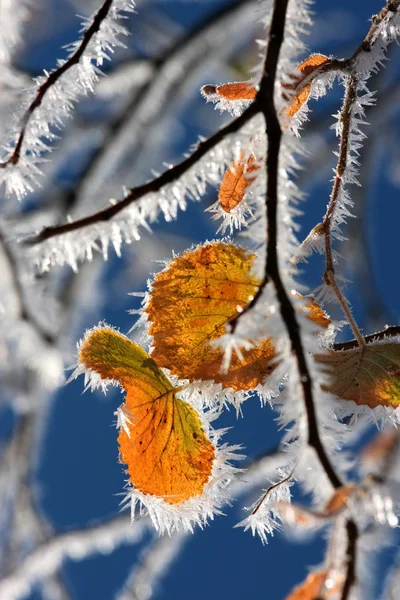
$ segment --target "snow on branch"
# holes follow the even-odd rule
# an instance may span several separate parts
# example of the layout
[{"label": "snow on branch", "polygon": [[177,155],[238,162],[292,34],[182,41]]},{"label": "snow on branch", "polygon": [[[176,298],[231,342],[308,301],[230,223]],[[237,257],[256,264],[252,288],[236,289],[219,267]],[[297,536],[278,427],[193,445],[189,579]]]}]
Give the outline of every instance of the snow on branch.
[{"label": "snow on branch", "polygon": [[124,542],[134,544],[139,543],[142,539],[149,526],[149,522],[145,517],[130,527],[130,518],[118,516],[98,524],[75,531],[70,531],[56,535],[48,541],[40,545],[21,562],[16,569],[3,578],[0,584],[0,597],[4,600],[16,600],[28,594],[36,582],[56,572],[66,558],[78,561],[100,551],[104,554],[113,552],[115,548]]},{"label": "snow on branch", "polygon": [[[193,152],[182,161],[147,183],[127,191],[124,199],[87,217],[63,225],[45,228],[39,234],[25,240],[26,245],[35,246],[32,250],[35,263],[45,270],[54,265],[67,263],[76,269],[78,260],[90,259],[96,242],[100,240],[104,257],[107,257],[108,246],[111,242],[118,253],[123,241],[129,242],[133,239],[140,239],[139,227],[148,228],[148,224],[154,222],[161,212],[168,221],[175,218],[178,208],[185,209],[187,195],[198,201],[204,193],[206,182],[218,182],[222,170],[231,158],[231,143],[228,136],[237,133],[247,125],[252,126],[251,120],[257,112],[257,107],[254,103],[241,115],[206,140],[201,141]],[[240,135],[247,137],[249,133],[245,132]],[[54,241],[55,236],[62,236]]]},{"label": "snow on branch", "polygon": [[[34,261],[43,270],[66,262],[76,269],[78,261],[91,258],[93,249],[99,241],[105,258],[110,241],[118,251],[122,241],[129,242],[140,237],[139,227],[146,227],[156,219],[161,211],[168,220],[174,218],[178,207],[184,208],[186,204],[185,196],[192,195],[197,199],[205,181],[215,183],[216,173],[204,179],[204,169],[201,174],[199,183],[194,184],[193,172],[188,182],[179,181],[192,167],[194,172],[197,162],[229,135],[238,131],[258,112],[262,112],[261,95],[259,91],[254,102],[236,119],[208,139],[201,142],[194,152],[180,163],[145,184],[127,191],[125,197],[117,202],[113,200],[110,206],[83,218],[58,226],[47,227],[36,235],[25,240],[25,244],[41,246],[33,250]],[[396,19],[399,2],[395,1],[390,10],[387,5],[375,19],[366,37],[350,58],[342,60],[331,59],[312,74],[315,79],[326,77],[329,72],[350,73],[360,62],[365,66],[367,60],[371,71],[382,61],[382,49],[395,38]],[[307,13],[301,8],[303,26],[307,19]],[[292,30],[296,36],[296,24],[293,18]],[[84,229],[84,236],[72,234]],[[282,71],[285,65],[279,67],[279,75],[283,77]],[[291,57],[286,67],[292,64],[295,57]],[[296,10],[298,15],[300,10],[297,5]]]},{"label": "snow on branch", "polygon": [[134,12],[134,0],[104,0],[102,6],[94,15],[83,23],[83,36],[81,40],[70,45],[70,53],[67,59],[58,61],[58,67],[49,74],[39,77],[36,81],[36,87],[31,90],[29,101],[22,117],[16,117],[16,124],[14,134],[6,147],[6,154],[0,164],[0,183],[5,184],[7,195],[14,194],[20,199],[37,185],[41,173],[39,165],[44,160],[42,154],[50,149],[50,143],[57,137],[55,131],[61,127],[65,118],[69,117],[77,100],[92,91],[99,78],[98,68],[107,60],[116,47],[125,47],[119,38],[127,34],[127,30],[118,21],[123,17],[123,13]]},{"label": "snow on branch", "polygon": [[0,334],[5,343],[3,350],[2,372],[8,368],[13,369],[12,364],[16,359],[19,364],[25,364],[38,373],[46,387],[52,389],[56,387],[64,380],[63,365],[60,353],[55,347],[52,335],[45,329],[35,313],[34,295],[30,289],[30,302],[27,301],[26,293],[28,286],[23,286],[24,274],[21,268],[21,263],[15,249],[11,247],[2,230],[0,228],[0,264],[3,275],[2,288],[2,297],[0,303]]},{"label": "snow on branch", "polygon": [[[104,142],[93,155],[76,191],[75,203],[79,205],[80,211],[92,211],[94,206],[98,206],[99,198],[111,188],[110,195],[114,193],[113,188],[118,185],[118,177],[124,177],[119,168],[129,154],[129,172],[134,171],[139,160],[158,137],[161,124],[159,116],[169,114],[168,107],[185,96],[185,90],[195,74],[204,68],[210,58],[221,60],[221,56],[225,56],[231,53],[232,47],[240,43],[241,38],[238,34],[238,22],[243,24],[243,33],[248,34],[250,27],[254,27],[254,8],[255,0],[236,0],[234,2],[221,6],[175,42],[166,51],[150,60],[154,67],[153,75],[137,94],[129,100],[122,113],[110,122],[104,137]],[[142,152],[135,152],[139,147]],[[110,180],[114,182],[110,187]]]}]

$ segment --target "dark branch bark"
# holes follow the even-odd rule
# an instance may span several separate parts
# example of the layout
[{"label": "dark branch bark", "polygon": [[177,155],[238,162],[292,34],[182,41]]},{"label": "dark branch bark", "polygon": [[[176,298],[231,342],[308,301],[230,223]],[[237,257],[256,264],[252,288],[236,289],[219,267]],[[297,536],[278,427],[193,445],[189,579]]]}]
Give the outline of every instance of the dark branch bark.
[{"label": "dark branch bark", "polygon": [[124,199],[117,203],[99,211],[87,217],[63,225],[44,228],[39,234],[28,239],[24,240],[24,244],[33,245],[37,244],[55,236],[81,229],[83,227],[97,223],[106,222],[131,204],[149,193],[158,191],[166,185],[175,181],[183,175],[203,157],[208,152],[212,149],[227,136],[238,131],[244,125],[258,112],[257,104],[253,102],[242,115],[229,123],[206,140],[199,143],[194,152],[178,164],[164,172],[159,176],[149,182],[130,190],[128,194]]},{"label": "dark branch bark", "polygon": [[346,576],[341,596],[341,600],[348,600],[352,588],[356,581],[357,546],[357,543],[359,535],[357,526],[353,520],[349,519],[346,524],[347,540],[347,551],[346,549],[347,561]]},{"label": "dark branch bark", "polygon": [[306,359],[306,353],[301,340],[300,329],[293,304],[290,300],[280,274],[277,246],[278,240],[278,185],[279,157],[282,134],[274,103],[274,90],[276,69],[280,48],[283,41],[286,13],[288,0],[276,0],[270,28],[270,37],[264,67],[264,74],[261,82],[259,96],[261,100],[266,124],[266,131],[268,143],[266,164],[267,188],[266,192],[267,252],[266,266],[263,280],[258,293],[258,298],[269,279],[273,282],[276,292],[282,318],[290,340],[292,351],[296,358],[308,421],[308,444],[313,447],[328,478],[334,488],[342,487],[342,482],[336,473],[324,448],[320,438],[313,395],[312,382]]}]

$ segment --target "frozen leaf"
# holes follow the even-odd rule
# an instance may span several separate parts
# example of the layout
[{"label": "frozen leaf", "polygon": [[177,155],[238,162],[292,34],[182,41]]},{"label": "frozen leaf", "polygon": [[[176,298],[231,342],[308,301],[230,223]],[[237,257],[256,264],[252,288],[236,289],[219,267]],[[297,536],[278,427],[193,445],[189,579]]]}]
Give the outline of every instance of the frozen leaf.
[{"label": "frozen leaf", "polygon": [[122,460],[127,465],[131,483],[142,493],[154,495],[171,504],[178,504],[201,494],[211,475],[216,450],[205,434],[198,414],[189,404],[176,396],[178,389],[174,387],[155,362],[142,348],[111,328],[101,327],[90,331],[80,347],[79,364],[99,375],[102,379],[111,380],[122,386],[127,393],[124,404],[121,408],[124,418],[118,439]]},{"label": "frozen leaf", "polygon": [[[323,328],[328,328],[331,322],[326,314],[319,305],[313,298],[307,297],[305,300],[305,304],[302,310],[307,314],[307,318],[318,325]],[[298,297],[301,297],[300,293],[295,295]]]},{"label": "frozen leaf", "polygon": [[314,54],[309,57],[303,62],[297,66],[297,68],[301,74],[293,84],[282,84],[283,87],[290,90],[295,90],[299,87],[299,91],[295,93],[291,99],[291,104],[284,110],[290,117],[294,116],[308,99],[311,89],[311,82],[306,82],[306,79],[319,67],[329,61],[328,57],[321,54]]},{"label": "frozen leaf", "polygon": [[257,93],[257,89],[252,82],[237,82],[233,83],[229,83],[217,86],[210,84],[203,86],[201,90],[203,96],[207,98],[218,98],[231,101],[237,100],[241,101],[245,100],[247,101],[254,100]]},{"label": "frozen leaf", "polygon": [[238,161],[234,161],[223,177],[220,187],[218,196],[221,208],[226,212],[231,212],[243,199],[248,188],[257,176],[260,165],[252,155],[246,160],[242,152]]},{"label": "frozen leaf", "polygon": [[400,344],[393,342],[371,343],[366,346],[340,351],[330,351],[326,354],[315,355],[316,360],[326,366],[327,372],[331,374],[332,379],[326,389],[345,400],[351,400],[360,405],[366,405],[372,408],[379,406],[396,407],[400,405]]},{"label": "frozen leaf", "polygon": [[[240,355],[232,354],[229,370],[222,372],[224,352],[220,347],[213,347],[211,343],[226,333],[226,327],[249,303],[258,289],[259,281],[253,274],[255,255],[236,245],[220,242],[213,242],[187,252],[176,258],[161,272],[157,274],[152,285],[149,302],[145,309],[150,323],[149,333],[153,336],[153,357],[160,366],[167,368],[175,375],[182,379],[197,380],[211,380],[235,391],[255,389],[273,371],[277,364],[275,345],[269,337],[249,349],[242,348]],[[321,320],[323,312],[315,308],[315,314]]]}]

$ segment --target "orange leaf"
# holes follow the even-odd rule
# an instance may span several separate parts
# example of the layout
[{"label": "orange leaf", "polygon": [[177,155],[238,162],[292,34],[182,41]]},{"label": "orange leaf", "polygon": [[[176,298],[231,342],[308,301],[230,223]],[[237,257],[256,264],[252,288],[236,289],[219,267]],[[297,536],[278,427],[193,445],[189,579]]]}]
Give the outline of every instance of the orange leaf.
[{"label": "orange leaf", "polygon": [[275,348],[272,339],[266,338],[251,350],[242,350],[243,360],[233,353],[228,373],[221,373],[223,351],[209,344],[225,333],[225,326],[244,309],[258,289],[259,281],[252,273],[255,255],[235,245],[221,242],[214,242],[187,252],[177,258],[155,277],[152,287],[149,302],[145,310],[151,323],[149,332],[153,337],[153,357],[160,366],[170,369],[171,373],[182,379],[197,380],[212,380],[236,391],[254,389],[273,371],[277,364]]},{"label": "orange leaf", "polygon": [[321,54],[314,54],[307,58],[307,59],[297,66],[298,71],[300,71],[301,75],[293,84],[281,84],[285,89],[295,90],[301,86],[298,92],[296,92],[292,98],[292,103],[284,110],[291,118],[296,114],[307,100],[309,96],[311,88],[311,83],[306,83],[303,85],[300,84],[319,67],[329,61],[329,58]]},{"label": "orange leaf", "polygon": [[330,514],[340,512],[345,506],[348,500],[353,493],[357,489],[355,484],[348,484],[350,485],[343,486],[337,489],[332,495],[325,507],[324,512],[330,515]]},{"label": "orange leaf", "polygon": [[99,374],[102,379],[111,379],[119,383],[127,392],[123,407],[124,423],[120,430],[118,439],[122,460],[127,466],[131,483],[142,493],[154,495],[171,504],[177,504],[201,494],[211,474],[216,450],[203,430],[199,415],[188,403],[176,397],[177,390],[154,361],[142,348],[111,328],[101,327],[93,330],[86,336],[80,348],[79,364]]},{"label": "orange leaf", "polygon": [[294,589],[286,598],[286,600],[313,600],[328,599],[337,594],[340,589],[342,581],[342,577],[336,576],[331,582],[329,588],[325,585],[328,579],[331,579],[330,574],[326,571],[317,571],[309,574],[305,581]]},{"label": "orange leaf", "polygon": [[[305,304],[301,311],[306,312],[307,318],[318,325],[323,328],[327,328],[330,324],[330,320],[325,313],[313,298],[309,297],[305,297]],[[301,295],[296,293],[297,297],[301,297]]]},{"label": "orange leaf", "polygon": [[205,97],[214,96],[218,96],[226,100],[254,100],[257,93],[257,90],[253,83],[249,82],[236,82],[234,83],[229,83],[217,86],[211,84],[203,86],[201,91]]},{"label": "orange leaf", "polygon": [[400,344],[396,342],[386,342],[384,343],[372,343],[363,348],[359,347],[342,351],[330,351],[326,354],[315,355],[315,359],[326,367],[327,372],[331,374],[332,378],[327,390],[346,400],[351,400],[360,405],[366,405],[373,408],[381,405],[395,407],[400,406]]},{"label": "orange leaf", "polygon": [[244,157],[244,153],[241,153],[239,160],[233,162],[231,166],[226,172],[222,180],[219,191],[219,201],[222,209],[226,212],[231,212],[243,199],[247,189],[257,176],[249,177],[249,174],[257,172],[260,166],[252,155],[245,162]]}]

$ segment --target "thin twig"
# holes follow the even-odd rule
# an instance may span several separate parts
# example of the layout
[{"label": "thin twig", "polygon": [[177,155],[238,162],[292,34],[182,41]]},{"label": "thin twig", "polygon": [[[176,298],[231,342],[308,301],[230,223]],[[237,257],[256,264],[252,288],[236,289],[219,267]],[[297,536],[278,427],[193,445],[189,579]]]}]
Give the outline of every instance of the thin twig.
[{"label": "thin twig", "polygon": [[45,331],[36,318],[33,311],[29,310],[22,287],[19,275],[19,270],[17,261],[9,245],[3,232],[0,227],[0,248],[7,263],[11,283],[16,297],[18,308],[18,319],[30,324],[41,339],[47,344],[52,344],[54,341],[53,337],[46,331]]},{"label": "thin twig", "polygon": [[332,191],[325,216],[323,220],[321,229],[325,238],[325,272],[323,276],[325,284],[331,288],[336,296],[341,307],[349,323],[361,348],[365,345],[363,337],[351,312],[348,304],[335,279],[335,270],[332,245],[332,229],[337,208],[343,184],[343,178],[345,174],[348,163],[350,138],[351,132],[352,110],[357,98],[357,78],[352,75],[348,77],[343,107],[340,117],[342,127],[339,153],[334,183]]},{"label": "thin twig", "polygon": [[[152,112],[145,119],[141,113],[143,108],[147,108],[149,104],[154,103],[154,98],[157,94],[157,114],[163,114],[166,105],[171,103],[179,94],[182,83],[186,81],[187,73],[192,72],[195,65],[205,60],[204,52],[191,58],[189,62],[180,65],[180,69],[172,68],[174,61],[192,47],[214,27],[224,27],[224,21],[248,4],[256,3],[256,0],[237,0],[216,9],[214,13],[209,15],[192,29],[176,41],[158,56],[147,61],[154,67],[154,74],[137,93],[135,92],[124,108],[107,126],[104,138],[91,155],[76,186],[65,193],[65,210],[69,213],[76,203],[84,189],[87,181],[101,166],[113,147],[114,142],[124,130],[128,122],[133,122],[136,118],[139,128],[139,132],[152,122],[157,123]],[[135,147],[141,147],[141,135],[136,132],[135,136]],[[163,79],[164,86],[160,95],[160,83]],[[123,60],[122,65],[126,69],[128,62]],[[130,160],[130,170],[135,169]],[[136,63],[138,59],[132,59],[132,64]],[[119,65],[113,73],[118,72]],[[146,135],[150,135],[147,130]]]},{"label": "thin twig", "polygon": [[[24,240],[23,244],[35,245],[53,237],[77,230],[86,226],[107,221],[131,204],[150,192],[157,192],[165,185],[175,180],[185,173],[188,169],[210,149],[211,149],[229,133],[234,133],[253,116],[263,110],[260,92],[258,94],[254,103],[238,118],[200,144],[193,154],[180,163],[144,185],[131,189],[124,199],[89,216],[63,225],[44,228],[41,232]],[[329,70],[344,71],[348,70],[353,66],[355,58],[362,52],[369,52],[378,26],[389,11],[397,11],[400,5],[400,0],[396,0],[383,9],[375,19],[366,37],[350,58],[343,60],[333,59],[324,65],[324,70],[316,69],[315,75],[327,72]],[[254,306],[254,299],[250,306]],[[236,322],[232,321],[234,328]],[[247,312],[248,308],[242,313]]]},{"label": "thin twig", "polygon": [[[388,343],[392,337],[400,337],[400,326],[390,326],[381,331],[368,335],[363,338],[366,344],[372,343],[376,341],[388,339]],[[333,349],[337,351],[350,350],[359,347],[358,340],[354,339],[347,342],[342,342],[334,344]]]},{"label": "thin twig", "polygon": [[258,107],[256,103],[252,103],[240,116],[233,120],[224,127],[205,140],[200,142],[194,151],[182,161],[164,172],[154,179],[142,185],[130,190],[125,198],[119,202],[101,210],[87,217],[63,225],[44,228],[41,232],[34,236],[24,240],[23,243],[29,245],[35,245],[55,236],[78,230],[86,226],[101,222],[109,221],[113,217],[134,202],[138,200],[147,194],[160,191],[164,186],[177,180],[183,175],[203,157],[227,136],[238,131],[244,125],[258,112]]},{"label": "thin twig", "polygon": [[258,512],[262,505],[269,495],[273,490],[290,481],[290,480],[293,476],[295,470],[295,466],[288,475],[274,484],[271,485],[265,492],[253,510],[251,514],[254,515]]},{"label": "thin twig", "polygon": [[400,8],[400,0],[389,0],[377,15],[372,18],[372,24],[361,44],[357,48],[350,57],[343,59],[332,58],[322,65],[311,72],[308,76],[301,78],[294,90],[296,94],[300,93],[303,88],[308,85],[322,75],[331,72],[337,72],[346,73],[350,75],[354,74],[357,60],[361,54],[371,52],[379,27],[385,18],[391,13],[396,13]]},{"label": "thin twig", "polygon": [[19,161],[28,123],[34,112],[41,104],[48,90],[56,83],[59,78],[73,66],[78,64],[92,38],[99,30],[102,23],[107,17],[112,6],[113,0],[104,0],[103,4],[95,16],[92,23],[83,36],[80,45],[71,57],[61,66],[49,74],[47,78],[38,88],[34,99],[24,114],[22,121],[22,125],[15,148],[7,160],[0,162],[0,168],[4,168],[10,164],[16,165]]}]

